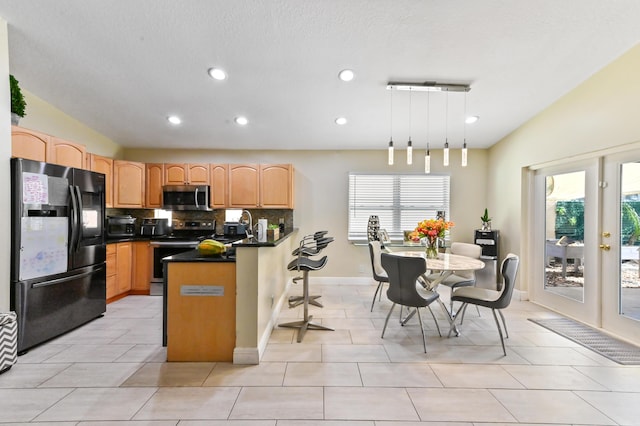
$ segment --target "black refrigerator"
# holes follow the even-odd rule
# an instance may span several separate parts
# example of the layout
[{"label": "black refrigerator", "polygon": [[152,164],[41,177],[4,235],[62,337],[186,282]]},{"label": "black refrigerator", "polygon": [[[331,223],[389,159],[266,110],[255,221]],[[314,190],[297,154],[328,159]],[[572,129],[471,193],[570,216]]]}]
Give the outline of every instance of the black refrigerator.
[{"label": "black refrigerator", "polygon": [[17,345],[19,353],[38,344],[60,335],[102,315],[106,310],[106,250],[104,226],[105,204],[105,175],[90,171],[23,159],[11,158],[12,197],[11,308],[17,313],[18,327],[18,340]]}]

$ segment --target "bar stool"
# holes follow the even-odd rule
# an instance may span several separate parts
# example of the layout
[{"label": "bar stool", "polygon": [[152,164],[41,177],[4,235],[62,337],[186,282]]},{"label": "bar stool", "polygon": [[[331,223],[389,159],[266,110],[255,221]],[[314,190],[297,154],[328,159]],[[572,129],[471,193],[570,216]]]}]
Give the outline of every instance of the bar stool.
[{"label": "bar stool", "polygon": [[[292,253],[293,256],[302,257],[308,257],[317,255],[332,242],[334,241],[333,237],[325,237],[328,231],[318,231],[316,233],[303,237],[298,248],[295,249]],[[289,308],[293,308],[298,306],[304,302],[304,295],[302,296],[290,296],[288,300]],[[324,306],[317,300],[322,295],[310,295],[308,298],[308,303],[320,307]],[[300,281],[305,277],[299,276],[293,279],[294,282]]]},{"label": "bar stool", "polygon": [[[302,254],[302,250],[300,250],[297,257],[288,264],[287,269],[291,271],[297,271],[302,272],[303,288],[302,303],[304,307],[303,312],[303,320],[280,324],[279,327],[292,328],[299,328],[297,342],[300,343],[308,329],[334,331],[334,329],[329,327],[324,326],[312,322],[313,315],[309,315],[308,308],[310,301],[308,276],[309,272],[321,269],[327,264],[327,256],[323,256],[322,258],[317,260],[306,257]],[[301,242],[301,248],[303,243],[304,239]]]}]

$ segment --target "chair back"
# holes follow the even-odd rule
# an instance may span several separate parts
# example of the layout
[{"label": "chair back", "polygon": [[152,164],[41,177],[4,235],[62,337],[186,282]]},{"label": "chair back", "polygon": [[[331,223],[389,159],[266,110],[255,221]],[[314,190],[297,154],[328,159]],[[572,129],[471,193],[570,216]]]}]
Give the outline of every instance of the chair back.
[{"label": "chair back", "polygon": [[[451,254],[458,255],[479,259],[482,253],[482,247],[478,245],[469,243],[457,242],[453,242],[450,250]],[[471,279],[475,278],[475,271],[456,271],[456,275],[467,278]]]},{"label": "chair back", "polygon": [[515,285],[515,280],[519,264],[519,257],[513,253],[509,253],[503,261],[501,265],[501,274],[504,282],[498,284],[498,291],[501,291],[501,295],[495,302],[494,309],[505,309],[510,303]]},{"label": "chair back", "polygon": [[386,272],[382,266],[381,261],[381,256],[382,250],[380,241],[369,241],[369,250],[371,261],[373,277],[376,281],[387,281],[388,279]]},{"label": "chair back", "polygon": [[417,292],[416,285],[418,277],[426,272],[426,262],[424,258],[420,257],[412,257],[398,256],[387,253],[381,253],[381,260],[382,265],[387,274],[389,281],[389,286],[387,292],[388,299],[395,303],[412,307],[425,307],[430,303]]}]

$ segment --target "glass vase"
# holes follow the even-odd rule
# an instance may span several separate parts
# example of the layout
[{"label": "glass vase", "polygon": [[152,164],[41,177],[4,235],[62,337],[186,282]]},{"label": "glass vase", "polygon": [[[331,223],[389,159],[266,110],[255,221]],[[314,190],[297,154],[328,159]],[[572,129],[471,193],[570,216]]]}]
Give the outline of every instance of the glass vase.
[{"label": "glass vase", "polygon": [[432,240],[428,238],[425,239],[425,243],[426,249],[425,247],[426,257],[429,259],[434,259],[438,258],[438,240],[437,238]]}]

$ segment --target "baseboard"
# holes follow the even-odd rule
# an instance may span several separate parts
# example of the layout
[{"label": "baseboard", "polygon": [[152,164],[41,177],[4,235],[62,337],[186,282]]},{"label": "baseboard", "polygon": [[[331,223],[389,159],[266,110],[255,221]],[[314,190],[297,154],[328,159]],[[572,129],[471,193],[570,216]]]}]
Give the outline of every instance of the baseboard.
[{"label": "baseboard", "polygon": [[512,297],[516,300],[519,301],[528,301],[529,299],[529,295],[528,291],[524,291],[516,289],[514,289]]},{"label": "baseboard", "polygon": [[245,348],[235,347],[233,353],[233,364],[240,364],[255,365],[259,364],[259,360],[260,358],[258,348]]},{"label": "baseboard", "polygon": [[309,279],[309,283],[313,285],[371,285],[376,284],[372,277],[314,277],[310,276]]}]

